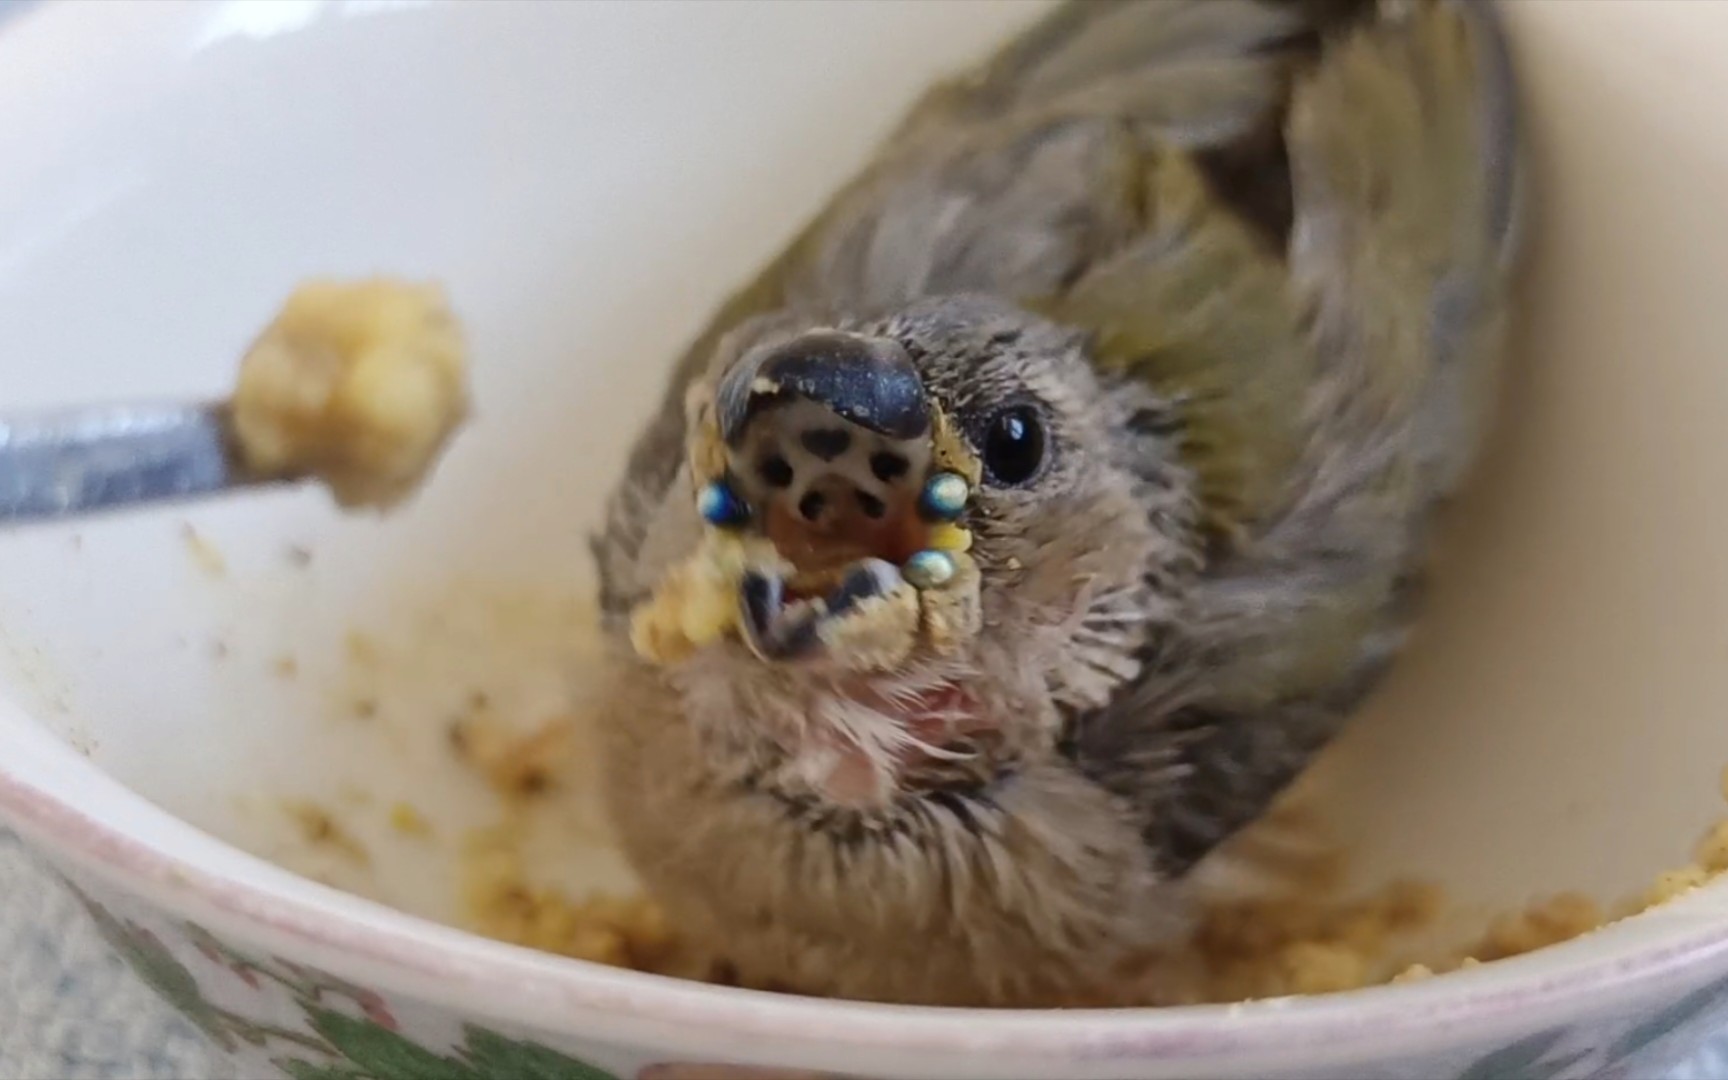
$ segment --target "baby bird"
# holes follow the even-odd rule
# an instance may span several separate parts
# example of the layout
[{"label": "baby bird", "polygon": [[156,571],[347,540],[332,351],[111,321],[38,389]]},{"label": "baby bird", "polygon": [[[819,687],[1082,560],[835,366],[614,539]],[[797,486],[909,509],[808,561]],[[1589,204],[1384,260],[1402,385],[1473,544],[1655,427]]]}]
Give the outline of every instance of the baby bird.
[{"label": "baby bird", "polygon": [[[1492,409],[1514,244],[1516,119],[1509,59],[1487,0],[1102,0],[1063,5],[975,70],[926,94],[865,169],[693,344],[638,444],[595,544],[606,625],[621,645],[616,704],[602,720],[608,804],[630,861],[677,926],[727,957],[747,984],[859,999],[920,1004],[1032,1006],[1113,1002],[1125,972],[1183,934],[1185,872],[1268,805],[1332,737],[1392,662],[1416,607],[1431,517],[1464,477]],[[668,641],[645,634],[642,614],[672,579],[704,582],[737,632]],[[733,554],[678,578],[717,535]]]}]

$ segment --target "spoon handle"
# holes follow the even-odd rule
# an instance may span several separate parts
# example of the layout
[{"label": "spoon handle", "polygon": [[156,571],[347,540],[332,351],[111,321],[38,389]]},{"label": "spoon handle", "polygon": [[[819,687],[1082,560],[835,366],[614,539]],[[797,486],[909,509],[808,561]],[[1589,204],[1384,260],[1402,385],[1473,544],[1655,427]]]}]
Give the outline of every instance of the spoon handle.
[{"label": "spoon handle", "polygon": [[125,506],[184,500],[256,483],[234,460],[225,403],[185,405],[123,405],[76,409],[29,418],[0,420],[0,526],[70,518]]}]

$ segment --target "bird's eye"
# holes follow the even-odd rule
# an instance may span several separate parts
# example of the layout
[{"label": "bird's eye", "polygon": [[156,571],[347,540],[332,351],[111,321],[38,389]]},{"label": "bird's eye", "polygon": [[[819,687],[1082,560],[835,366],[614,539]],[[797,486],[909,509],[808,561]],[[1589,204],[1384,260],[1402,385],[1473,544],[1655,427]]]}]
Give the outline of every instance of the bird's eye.
[{"label": "bird's eye", "polygon": [[1016,486],[1024,484],[1036,476],[1045,459],[1046,439],[1042,419],[1037,410],[1029,405],[1021,404],[1005,408],[991,416],[984,433],[982,450],[987,479],[1000,486]]}]

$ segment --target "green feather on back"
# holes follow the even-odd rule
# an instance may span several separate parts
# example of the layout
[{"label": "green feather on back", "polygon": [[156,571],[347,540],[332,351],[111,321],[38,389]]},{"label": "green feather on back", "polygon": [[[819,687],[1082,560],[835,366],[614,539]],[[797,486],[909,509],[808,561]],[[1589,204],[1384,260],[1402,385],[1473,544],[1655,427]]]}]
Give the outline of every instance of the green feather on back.
[{"label": "green feather on back", "polygon": [[1091,332],[1095,358],[1102,370],[1142,380],[1178,405],[1184,421],[1181,452],[1198,479],[1208,527],[1223,539],[1260,515],[1277,500],[1284,479],[1303,448],[1299,404],[1312,386],[1314,362],[1288,289],[1286,267],[1244,220],[1217,201],[1191,159],[1173,152],[1152,158],[1145,177],[1146,231],[1132,246],[1091,271],[1062,296],[1031,302],[1044,315]]}]

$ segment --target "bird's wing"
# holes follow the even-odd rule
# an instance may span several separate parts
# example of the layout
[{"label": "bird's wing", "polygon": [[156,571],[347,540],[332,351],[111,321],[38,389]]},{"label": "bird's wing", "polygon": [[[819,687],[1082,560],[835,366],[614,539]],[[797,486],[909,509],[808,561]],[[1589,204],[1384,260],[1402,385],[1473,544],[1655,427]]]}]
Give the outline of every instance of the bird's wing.
[{"label": "bird's wing", "polygon": [[[1484,0],[1419,0],[1384,5],[1381,16],[1336,42],[1294,88],[1286,129],[1295,220],[1283,282],[1238,256],[1227,276],[1242,305],[1198,306],[1190,322],[1164,302],[1125,322],[1105,345],[1105,362],[1186,402],[1189,461],[1200,477],[1216,535],[1208,562],[1143,679],[1085,725],[1077,752],[1085,769],[1145,809],[1147,836],[1168,867],[1183,866],[1261,811],[1372,687],[1398,648],[1419,586],[1426,525],[1478,447],[1501,360],[1516,183],[1512,77],[1492,9]],[[1123,291],[1149,279],[1136,262],[1158,257],[1155,245],[1125,253],[1076,286],[1066,301],[1099,318],[1122,309]],[[1244,241],[1202,205],[1184,228],[1195,250],[1237,251]]]}]

